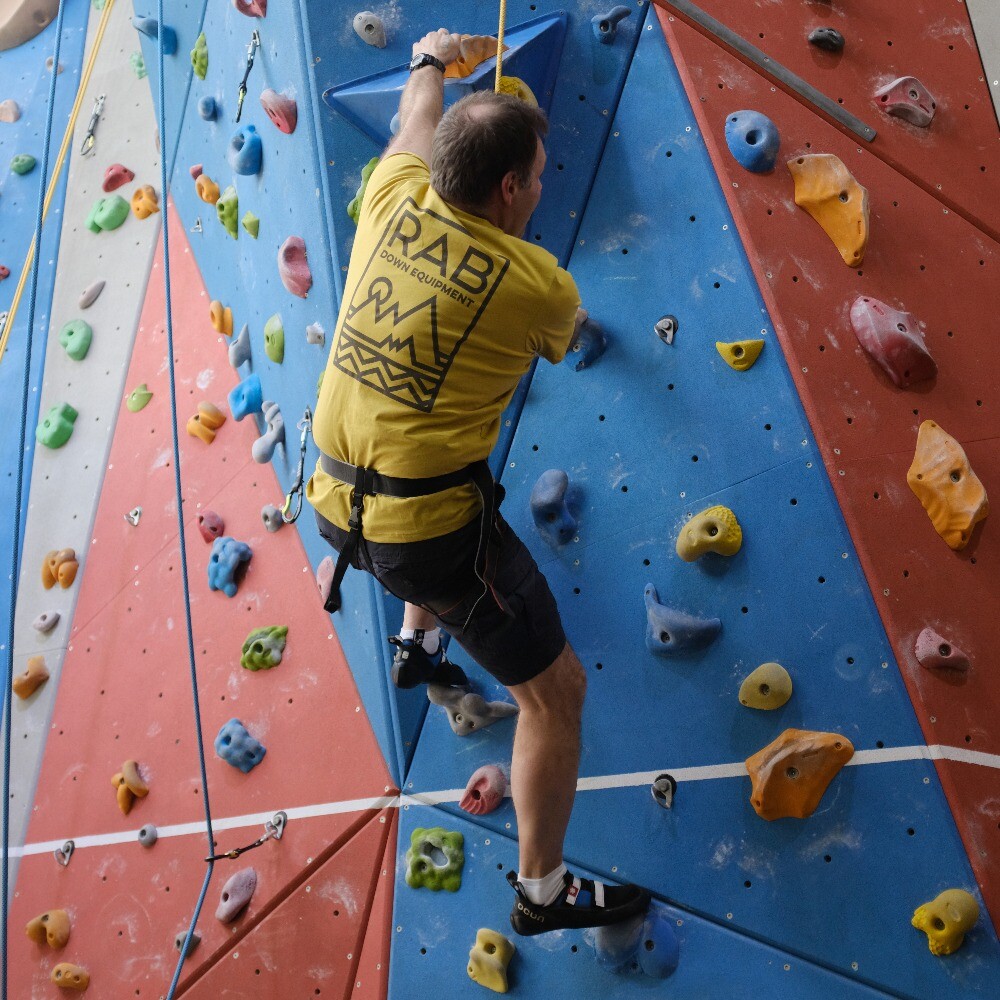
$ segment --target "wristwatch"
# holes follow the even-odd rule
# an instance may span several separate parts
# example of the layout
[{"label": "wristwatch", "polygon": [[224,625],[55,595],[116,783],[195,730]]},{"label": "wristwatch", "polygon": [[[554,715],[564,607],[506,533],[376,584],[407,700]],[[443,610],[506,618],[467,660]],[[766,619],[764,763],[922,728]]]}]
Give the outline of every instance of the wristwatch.
[{"label": "wristwatch", "polygon": [[414,56],[409,65],[409,69],[411,73],[416,70],[428,65],[433,66],[443,73],[445,72],[445,64],[434,56],[426,53],[419,53]]}]

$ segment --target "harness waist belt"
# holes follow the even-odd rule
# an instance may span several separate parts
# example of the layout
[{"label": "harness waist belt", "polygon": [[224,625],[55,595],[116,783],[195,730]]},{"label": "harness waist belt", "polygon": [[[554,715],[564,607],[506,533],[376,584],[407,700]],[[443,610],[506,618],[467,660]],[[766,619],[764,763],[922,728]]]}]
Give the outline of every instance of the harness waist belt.
[{"label": "harness waist belt", "polygon": [[[431,495],[473,481],[473,469],[482,463],[476,462],[456,471],[432,477],[415,479],[385,476],[371,469],[363,469],[363,495],[383,495],[395,498],[413,498]],[[320,461],[323,472],[349,485],[357,482],[358,467],[342,462],[321,452]]]}]

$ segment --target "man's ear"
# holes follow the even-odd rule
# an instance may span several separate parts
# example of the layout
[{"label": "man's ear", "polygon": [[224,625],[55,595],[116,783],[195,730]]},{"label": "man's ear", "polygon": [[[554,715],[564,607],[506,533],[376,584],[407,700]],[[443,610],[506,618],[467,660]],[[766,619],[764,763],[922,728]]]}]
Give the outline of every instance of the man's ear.
[{"label": "man's ear", "polygon": [[509,206],[520,187],[517,175],[514,171],[510,171],[502,178],[500,186],[501,194],[504,204]]}]

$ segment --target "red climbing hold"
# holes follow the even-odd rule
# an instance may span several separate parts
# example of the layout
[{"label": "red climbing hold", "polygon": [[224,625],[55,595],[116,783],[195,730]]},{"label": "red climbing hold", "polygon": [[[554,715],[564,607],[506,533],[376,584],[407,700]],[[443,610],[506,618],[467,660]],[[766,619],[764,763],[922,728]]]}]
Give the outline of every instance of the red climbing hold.
[{"label": "red climbing hold", "polygon": [[934,377],[937,373],[936,363],[928,351],[918,324],[912,315],[897,310],[874,298],[862,296],[856,299],[851,308],[850,316],[853,329],[861,345],[883,369],[898,387],[905,388],[914,383]]},{"label": "red climbing hold", "polygon": [[134,173],[126,167],[120,163],[114,163],[107,168],[104,175],[104,179],[102,187],[104,191],[110,193],[125,184],[131,182],[134,178]]},{"label": "red climbing hold", "polygon": [[916,126],[925,128],[929,126],[933,120],[937,106],[933,97],[924,85],[912,75],[897,79],[876,91],[874,97],[880,108],[888,114],[901,118]]},{"label": "red climbing hold", "polygon": [[241,13],[249,17],[262,18],[266,16],[267,8],[267,0],[232,0],[232,6]]},{"label": "red climbing hold", "polygon": [[947,641],[932,628],[928,627],[922,630],[915,643],[915,654],[919,663],[928,669],[941,668],[958,671],[967,671],[970,665],[969,657],[960,649],[952,643]]},{"label": "red climbing hold", "polygon": [[199,530],[205,541],[210,543],[224,534],[225,528],[223,519],[216,513],[210,510],[205,510],[197,516]]},{"label": "red climbing hold", "polygon": [[306,248],[303,238],[296,236],[290,236],[279,249],[278,258],[278,270],[284,287],[291,293],[305,299],[312,284],[312,278],[306,257]]},{"label": "red climbing hold", "polygon": [[297,104],[295,100],[277,92],[271,89],[265,89],[260,96],[260,102],[273,124],[283,133],[290,134],[294,132],[297,124]]},{"label": "red climbing hold", "polygon": [[6,266],[0,265],[0,280],[3,280],[9,277],[10,271]]}]

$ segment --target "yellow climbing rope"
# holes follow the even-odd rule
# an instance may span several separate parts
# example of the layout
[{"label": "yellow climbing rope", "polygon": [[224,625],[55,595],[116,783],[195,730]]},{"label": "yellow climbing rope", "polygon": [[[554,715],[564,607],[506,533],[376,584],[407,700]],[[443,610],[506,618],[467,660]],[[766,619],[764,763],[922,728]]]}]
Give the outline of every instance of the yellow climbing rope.
[{"label": "yellow climbing rope", "polygon": [[506,14],[506,0],[500,0],[499,19],[499,24],[497,38],[496,70],[495,83],[495,93],[501,93],[502,65],[504,42],[504,34]]},{"label": "yellow climbing rope", "polygon": [[[79,87],[64,135],[61,147],[51,174],[43,205],[43,222],[47,215],[72,138],[78,116],[96,59],[115,0],[107,0],[96,32],[93,45],[83,70]],[[18,308],[31,271],[34,255],[34,239],[26,257],[7,317],[0,335],[0,362],[3,359],[10,333],[13,328]]]}]

